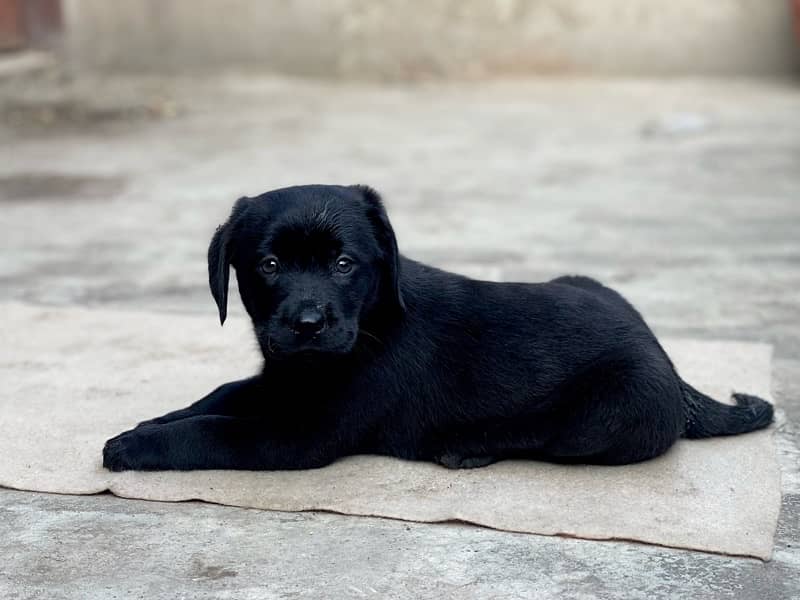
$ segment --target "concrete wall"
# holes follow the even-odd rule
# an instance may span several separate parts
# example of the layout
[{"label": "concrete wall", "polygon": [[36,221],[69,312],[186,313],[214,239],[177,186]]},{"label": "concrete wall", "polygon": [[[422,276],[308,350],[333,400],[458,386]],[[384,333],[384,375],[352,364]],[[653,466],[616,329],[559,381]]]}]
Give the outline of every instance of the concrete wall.
[{"label": "concrete wall", "polygon": [[788,0],[477,0],[64,0],[68,52],[80,64],[95,67],[159,71],[209,69],[224,67],[250,68],[313,76],[403,79],[447,76],[460,77],[547,72],[617,74],[769,74],[790,72],[799,65]]}]

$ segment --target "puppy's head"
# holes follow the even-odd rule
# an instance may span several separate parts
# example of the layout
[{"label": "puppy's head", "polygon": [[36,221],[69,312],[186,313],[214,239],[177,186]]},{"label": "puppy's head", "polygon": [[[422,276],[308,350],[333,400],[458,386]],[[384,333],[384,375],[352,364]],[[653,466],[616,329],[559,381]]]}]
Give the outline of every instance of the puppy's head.
[{"label": "puppy's head", "polygon": [[353,349],[363,320],[378,313],[389,317],[404,309],[399,283],[399,261],[396,240],[379,195],[365,186],[308,185],[274,190],[253,198],[242,198],[237,201],[227,222],[219,227],[212,239],[208,253],[209,283],[223,324],[226,317],[230,265],[234,266],[242,302],[252,320],[262,352],[268,357],[289,356],[298,353],[347,353]]}]

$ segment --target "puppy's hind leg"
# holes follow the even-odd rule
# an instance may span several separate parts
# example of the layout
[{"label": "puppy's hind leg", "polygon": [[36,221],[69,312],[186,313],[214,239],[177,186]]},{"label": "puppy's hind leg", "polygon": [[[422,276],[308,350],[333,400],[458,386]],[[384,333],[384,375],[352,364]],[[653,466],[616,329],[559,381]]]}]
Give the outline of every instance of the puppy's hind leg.
[{"label": "puppy's hind leg", "polygon": [[467,469],[483,467],[498,461],[499,459],[493,456],[464,456],[453,453],[445,453],[435,457],[434,462],[451,469]]},{"label": "puppy's hind leg", "polygon": [[542,452],[542,458],[556,462],[613,465],[630,464],[650,459],[665,453],[679,437],[684,423],[678,379],[666,368],[666,363],[659,369],[608,364],[599,366],[591,373],[585,373],[580,382],[565,391],[564,409],[558,433]]},{"label": "puppy's hind leg", "polygon": [[494,419],[473,424],[456,432],[450,432],[430,455],[433,461],[445,467],[454,469],[482,467],[504,459],[522,457],[534,454],[549,441],[551,428],[543,415],[529,415],[511,419]]}]

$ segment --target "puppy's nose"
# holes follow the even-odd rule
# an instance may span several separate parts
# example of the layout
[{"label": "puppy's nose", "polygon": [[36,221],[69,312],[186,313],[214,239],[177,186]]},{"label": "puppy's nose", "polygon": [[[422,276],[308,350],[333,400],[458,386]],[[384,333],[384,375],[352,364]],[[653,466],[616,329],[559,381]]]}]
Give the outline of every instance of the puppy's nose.
[{"label": "puppy's nose", "polygon": [[304,308],[299,314],[294,324],[294,330],[297,335],[312,336],[318,334],[325,327],[325,318],[323,314],[319,309],[311,307],[312,308]]}]

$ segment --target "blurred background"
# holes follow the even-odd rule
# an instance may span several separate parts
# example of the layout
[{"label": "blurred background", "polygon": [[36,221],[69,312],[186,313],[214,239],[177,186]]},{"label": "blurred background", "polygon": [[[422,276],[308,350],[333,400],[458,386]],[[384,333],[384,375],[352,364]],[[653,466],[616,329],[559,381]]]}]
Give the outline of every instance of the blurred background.
[{"label": "blurred background", "polygon": [[[486,279],[539,281],[572,272],[593,276],[625,293],[660,335],[748,340],[774,343],[774,395],[785,419],[776,438],[784,470],[784,501],[774,560],[768,565],[630,545],[603,545],[611,559],[601,580],[625,581],[615,597],[653,597],[665,580],[733,598],[744,585],[762,598],[788,598],[784,585],[797,577],[800,531],[800,92],[800,0],[371,0],[0,0],[0,301],[205,315],[210,328],[218,326],[206,279],[205,254],[210,237],[237,197],[297,183],[367,183],[383,193],[404,254],[465,274]],[[537,541],[560,556],[572,556],[567,540]],[[590,594],[597,577],[571,583]],[[526,574],[530,556],[513,557]],[[507,572],[487,563],[499,582]],[[241,317],[238,300],[229,309]]]},{"label": "blurred background", "polygon": [[538,280],[573,271],[596,276],[629,295],[661,333],[769,340],[796,357],[800,352],[800,93],[798,86],[800,19],[798,1],[735,0],[654,2],[647,0],[438,0],[432,2],[267,0],[0,0],[0,249],[0,298],[47,304],[113,305],[136,309],[213,313],[205,282],[204,255],[208,239],[236,197],[286,185],[315,182],[371,184],[385,195],[404,253],[475,277]]},{"label": "blurred background", "polygon": [[774,342],[781,358],[800,358],[800,2],[779,0],[671,0],[436,0],[428,2],[345,0],[321,3],[304,0],[0,0],[0,300],[214,314],[204,264],[207,241],[237,196],[302,182],[369,183],[384,194],[404,253],[472,276],[501,280],[540,280],[576,271],[597,277],[628,294],[660,333]]}]

